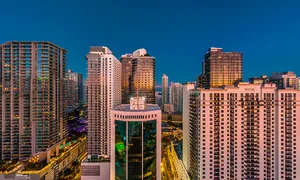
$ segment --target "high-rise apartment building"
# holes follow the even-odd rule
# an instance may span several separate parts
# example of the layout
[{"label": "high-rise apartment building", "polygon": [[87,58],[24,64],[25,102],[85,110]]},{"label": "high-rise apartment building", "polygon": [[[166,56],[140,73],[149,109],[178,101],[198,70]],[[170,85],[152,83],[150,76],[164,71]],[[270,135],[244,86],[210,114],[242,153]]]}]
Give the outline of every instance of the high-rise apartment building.
[{"label": "high-rise apartment building", "polygon": [[111,144],[112,142],[111,151],[111,179],[121,179],[125,180],[132,179],[152,179],[161,180],[161,174],[160,168],[161,160],[161,111],[158,105],[152,104],[146,104],[146,101],[144,97],[132,97],[130,100],[130,104],[123,104],[117,107],[112,111],[111,116],[112,119],[111,124],[112,129],[111,134]]},{"label": "high-rise apartment building", "polygon": [[109,157],[110,153],[110,129],[111,131],[110,122],[110,114],[112,109],[121,104],[121,63],[106,46],[97,46],[95,47],[90,47],[90,52],[86,55],[88,67],[88,76],[86,82],[87,89],[88,121],[88,157],[93,157],[98,156]]},{"label": "high-rise apartment building", "polygon": [[203,63],[204,67],[204,69],[203,67],[204,72],[201,72],[205,75],[205,79],[206,83],[205,88],[215,87],[219,87],[225,85],[233,85],[238,82],[242,81],[243,73],[243,67],[242,69],[243,62],[243,58],[241,53],[235,52],[223,52],[222,48],[219,48],[211,47],[205,56],[205,59]]},{"label": "high-rise apartment building", "polygon": [[155,104],[155,58],[149,55],[145,49],[138,49],[132,54],[128,54],[122,55],[121,59],[122,65],[122,104],[129,104],[130,98],[136,96],[138,90],[138,95],[146,97],[147,103]]},{"label": "high-rise apartment building", "polygon": [[190,145],[189,140],[190,142],[189,131],[190,126],[189,119],[190,113],[189,115],[190,106],[189,108],[190,91],[194,89],[195,89],[195,84],[191,83],[185,83],[187,84],[183,84],[183,115],[182,113],[183,121],[183,146],[182,144],[183,149],[182,154],[183,152],[183,163],[185,166],[188,172],[189,172],[190,166],[189,168],[190,162]]},{"label": "high-rise apartment building", "polygon": [[68,70],[67,77],[67,102],[68,110],[72,110],[75,108],[79,107],[83,102],[83,89],[82,74],[74,72],[73,72],[70,70]]},{"label": "high-rise apartment building", "polygon": [[165,75],[167,74],[163,74],[162,79],[162,107],[164,107],[164,104],[168,104],[169,98],[168,100],[169,96],[168,95],[169,91],[168,76]]},{"label": "high-rise apartment building", "polygon": [[178,113],[182,113],[183,103],[183,88],[182,84],[178,83],[175,83],[171,82],[170,87],[170,91],[169,95],[170,99],[169,100],[170,104],[173,104],[174,108],[174,112]]},{"label": "high-rise apartment building", "polygon": [[[300,115],[300,108],[299,104],[300,96],[300,91],[293,89],[278,89],[275,84],[257,84],[241,83],[234,87],[232,86],[222,88],[200,89],[190,91],[189,106],[189,154],[188,169],[192,179],[299,179],[300,174],[298,170],[300,167],[299,149],[300,145],[299,131],[300,125],[297,121]],[[184,120],[184,129],[186,126],[186,121]]]},{"label": "high-rise apartment building", "polygon": [[15,41],[5,43],[0,46],[0,59],[1,63],[0,84],[1,97],[0,112],[0,124],[1,128],[0,137],[0,160],[23,160],[37,153],[44,152],[51,147],[65,138],[66,132],[66,123],[65,119],[66,111],[65,95],[66,55],[67,51],[49,42],[19,42]]}]

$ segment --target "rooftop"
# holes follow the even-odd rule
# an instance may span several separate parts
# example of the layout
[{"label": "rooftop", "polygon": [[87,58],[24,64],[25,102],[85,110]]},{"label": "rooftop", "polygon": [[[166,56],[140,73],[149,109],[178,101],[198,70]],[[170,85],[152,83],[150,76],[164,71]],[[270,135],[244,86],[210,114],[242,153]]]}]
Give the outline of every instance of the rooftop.
[{"label": "rooftop", "polygon": [[135,110],[131,110],[130,108],[130,104],[124,104],[120,105],[113,110],[121,111],[125,111],[136,112],[140,112],[151,111],[160,110],[160,107],[156,104],[147,104],[145,108],[146,109]]},{"label": "rooftop", "polygon": [[110,159],[101,157],[97,158],[88,158],[83,161],[83,163],[95,163],[106,162],[110,162]]}]

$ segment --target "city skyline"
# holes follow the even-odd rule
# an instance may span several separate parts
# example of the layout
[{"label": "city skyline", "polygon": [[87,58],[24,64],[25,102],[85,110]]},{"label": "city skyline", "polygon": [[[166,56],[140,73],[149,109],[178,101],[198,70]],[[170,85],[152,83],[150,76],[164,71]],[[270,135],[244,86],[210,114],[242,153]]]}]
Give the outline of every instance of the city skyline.
[{"label": "city skyline", "polygon": [[[288,4],[276,2],[269,3],[265,1],[258,4],[254,2],[238,2],[228,1],[200,2],[188,1],[183,4],[176,1],[166,1],[162,2],[154,1],[140,7],[140,3],[116,1],[113,3],[109,2],[83,1],[64,1],[57,4],[57,1],[46,2],[32,1],[16,1],[12,2],[6,1],[2,4],[4,17],[2,24],[7,24],[6,28],[1,28],[0,33],[5,35],[0,38],[0,43],[15,40],[46,40],[54,43],[68,50],[68,68],[83,74],[85,80],[87,76],[84,57],[90,46],[97,45],[107,46],[114,50],[115,56],[119,59],[122,54],[132,52],[136,49],[144,47],[157,59],[156,82],[161,85],[161,76],[165,73],[169,76],[169,80],[183,83],[187,81],[194,81],[201,72],[200,64],[208,47],[221,47],[226,51],[235,51],[242,52],[245,66],[243,79],[264,74],[269,75],[273,72],[291,71],[300,74],[296,67],[300,65],[296,62],[299,37],[298,34],[300,27],[296,22],[299,15],[297,10],[300,6],[298,2]],[[27,19],[32,19],[32,21],[14,21],[18,16]],[[95,13],[100,6],[105,8],[99,13]],[[107,23],[106,28],[102,28],[102,22]],[[127,13],[123,14],[123,9],[128,9]],[[86,28],[93,24],[95,28]],[[185,73],[177,73],[184,69]],[[190,63],[180,63],[184,60]],[[14,9],[13,13],[9,10]],[[166,65],[170,68],[165,69]],[[26,27],[21,30],[20,27]]]}]

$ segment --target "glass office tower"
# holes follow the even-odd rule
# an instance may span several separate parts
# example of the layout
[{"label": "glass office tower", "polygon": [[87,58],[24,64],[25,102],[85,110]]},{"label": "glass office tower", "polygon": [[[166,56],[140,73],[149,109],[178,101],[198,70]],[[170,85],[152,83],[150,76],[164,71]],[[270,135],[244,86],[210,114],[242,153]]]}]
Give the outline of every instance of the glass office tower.
[{"label": "glass office tower", "polygon": [[243,61],[242,54],[237,52],[223,52],[222,48],[217,48],[211,47],[208,52],[205,56],[205,59],[203,63],[203,73],[205,76],[205,88],[216,87],[218,87],[226,85],[233,85],[237,83],[242,81],[243,73],[243,67],[242,69]]},{"label": "glass office tower", "polygon": [[131,98],[130,104],[124,104],[119,106],[112,111],[112,131],[111,138],[112,136],[111,163],[111,179],[130,179],[134,180],[145,179],[149,180],[156,179],[160,179],[161,145],[161,111],[158,105],[145,105],[145,98],[138,97],[136,98]]},{"label": "glass office tower", "polygon": [[136,96],[138,91],[138,95],[146,97],[147,103],[151,104],[155,104],[155,58],[149,55],[145,49],[138,49],[132,54],[128,54],[122,55],[121,59],[122,65],[122,104],[129,104],[130,98]]}]

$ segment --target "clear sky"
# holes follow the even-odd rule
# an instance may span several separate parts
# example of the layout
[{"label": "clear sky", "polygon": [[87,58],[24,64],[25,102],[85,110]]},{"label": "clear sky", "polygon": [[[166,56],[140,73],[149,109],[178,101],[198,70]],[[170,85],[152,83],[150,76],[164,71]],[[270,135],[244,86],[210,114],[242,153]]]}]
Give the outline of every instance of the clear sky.
[{"label": "clear sky", "polygon": [[295,71],[300,77],[300,2],[286,0],[282,1],[272,0],[180,0],[66,0],[6,0],[1,2],[1,10],[0,43],[16,40],[25,40],[29,41],[40,40],[50,41],[68,50],[68,68],[86,75],[86,63],[85,56],[91,46],[101,45],[109,47],[118,58],[125,53],[130,53],[139,48],[146,48],[149,54],[156,57],[156,77],[157,83],[161,83],[161,77],[164,72],[169,76],[169,80],[181,82],[194,81],[196,76],[201,73],[201,61],[208,48],[212,46],[221,47],[226,51],[235,51],[242,52],[244,57],[244,81],[253,76],[267,75],[277,71]]}]

